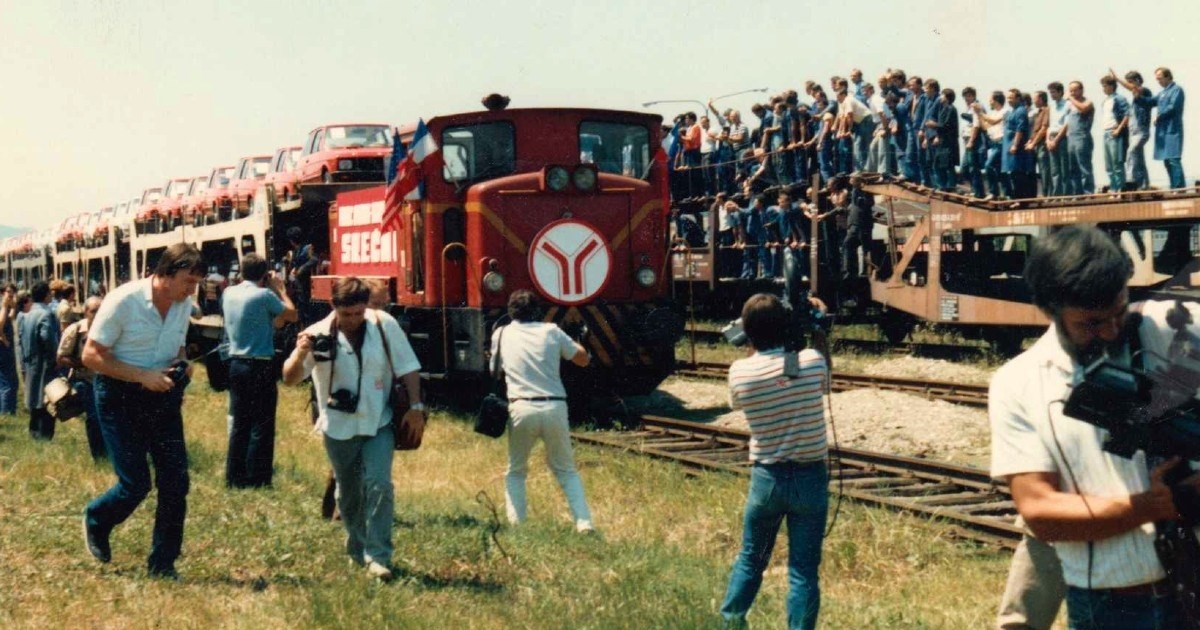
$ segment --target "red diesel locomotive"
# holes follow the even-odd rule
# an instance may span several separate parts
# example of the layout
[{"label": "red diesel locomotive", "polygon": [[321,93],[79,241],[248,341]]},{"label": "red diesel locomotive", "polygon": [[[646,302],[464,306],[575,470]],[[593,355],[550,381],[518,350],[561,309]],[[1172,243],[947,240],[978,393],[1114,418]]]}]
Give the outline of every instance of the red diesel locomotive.
[{"label": "red diesel locomotive", "polygon": [[[569,388],[584,385],[593,393],[633,394],[651,392],[674,368],[674,345],[683,332],[683,319],[669,300],[669,279],[666,275],[666,221],[667,177],[664,160],[659,158],[661,117],[641,113],[592,109],[511,109],[438,116],[428,121],[428,132],[440,151],[440,166],[420,171],[421,200],[404,202],[398,227],[381,231],[385,186],[340,193],[328,216],[328,243],[313,243],[331,254],[329,274],[313,278],[313,300],[328,300],[334,279],[348,275],[386,279],[391,289],[395,309],[430,379],[460,382],[485,377],[490,331],[506,319],[506,300],[514,289],[532,289],[548,303],[543,318],[577,334],[594,357],[590,368],[566,374]],[[400,129],[403,141],[410,142],[416,127]]]}]

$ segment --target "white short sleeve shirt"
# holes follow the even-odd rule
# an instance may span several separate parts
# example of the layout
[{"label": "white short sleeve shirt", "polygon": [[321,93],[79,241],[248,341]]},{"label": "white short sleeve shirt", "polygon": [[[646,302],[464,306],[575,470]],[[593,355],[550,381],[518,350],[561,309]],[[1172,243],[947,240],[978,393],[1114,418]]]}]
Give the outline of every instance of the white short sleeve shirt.
[{"label": "white short sleeve shirt", "polygon": [[[573,358],[577,351],[574,341],[554,323],[536,322],[513,322],[503,327],[499,327],[493,332],[491,347],[493,370],[496,362],[498,352],[502,353],[502,358],[509,399],[549,397],[565,398],[566,394],[560,376],[560,361]],[[499,346],[503,330],[503,346]]]},{"label": "white short sleeve shirt", "polygon": [[[336,370],[330,361],[317,362],[311,353],[305,358],[304,367],[311,374],[316,392],[318,415],[316,426],[331,439],[345,440],[360,436],[373,436],[381,428],[393,422],[393,413],[388,402],[391,379],[420,369],[420,364],[407,338],[394,318],[380,310],[368,309],[365,323],[366,331],[362,349],[360,382],[359,360],[355,355],[353,344],[338,330],[337,337]],[[345,389],[359,394],[358,406],[353,413],[327,408],[330,390]],[[304,332],[310,335],[328,335],[335,313],[307,328]],[[391,350],[394,371],[390,368],[376,321],[381,324]],[[332,370],[333,382],[329,381]]]},{"label": "white short sleeve shirt", "polygon": [[[1147,491],[1150,477],[1142,451],[1128,459],[1105,452],[1100,448],[1109,432],[1082,421],[1065,416],[1061,411],[1073,385],[1082,379],[1083,369],[1062,349],[1053,325],[1032,347],[1002,367],[993,377],[989,392],[989,415],[992,432],[991,475],[999,480],[1019,473],[1050,472],[1059,475],[1061,491],[1103,497],[1125,496]],[[1150,523],[1093,544],[1090,588],[1105,589],[1150,583],[1166,577],[1154,549],[1155,527]],[[1081,588],[1089,588],[1089,545],[1085,542],[1052,542],[1062,564],[1066,584]],[[1143,309],[1142,339],[1145,350],[1165,357],[1171,331],[1166,329],[1165,316],[1171,302],[1149,302]],[[1200,322],[1200,306],[1193,311]]]},{"label": "white short sleeve shirt", "polygon": [[172,303],[164,319],[152,302],[152,277],[124,284],[113,291],[104,299],[89,331],[88,338],[110,349],[117,360],[139,368],[157,370],[166,368],[175,361],[184,345],[193,307],[193,298]]}]

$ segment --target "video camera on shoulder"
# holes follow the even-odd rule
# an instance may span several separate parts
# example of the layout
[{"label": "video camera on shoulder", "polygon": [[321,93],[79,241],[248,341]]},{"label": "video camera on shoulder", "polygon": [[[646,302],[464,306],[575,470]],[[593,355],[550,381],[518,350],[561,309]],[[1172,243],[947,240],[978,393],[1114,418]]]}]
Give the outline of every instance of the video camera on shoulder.
[{"label": "video camera on shoulder", "polygon": [[[797,353],[806,347],[808,337],[819,332],[826,333],[831,329],[832,319],[819,309],[811,304],[805,295],[801,302],[806,307],[798,310],[785,305],[785,309],[788,315],[788,329],[785,335],[785,360],[784,375],[790,378],[798,378],[800,374]],[[742,319],[738,318],[722,328],[721,333],[728,343],[736,347],[745,347],[750,341],[744,330]]]},{"label": "video camera on shoulder", "polygon": [[1188,460],[1200,459],[1200,400],[1195,399],[1200,386],[1200,345],[1192,345],[1191,336],[1182,325],[1177,327],[1170,358],[1159,357],[1162,366],[1149,371],[1144,366],[1145,351],[1141,347],[1138,329],[1142,316],[1131,314],[1124,331],[1133,359],[1129,368],[1104,357],[1087,367],[1082,381],[1072,389],[1063,409],[1064,414],[1105,429],[1110,433],[1103,446],[1105,451],[1128,458],[1141,449],[1148,455],[1166,457],[1179,456]]}]

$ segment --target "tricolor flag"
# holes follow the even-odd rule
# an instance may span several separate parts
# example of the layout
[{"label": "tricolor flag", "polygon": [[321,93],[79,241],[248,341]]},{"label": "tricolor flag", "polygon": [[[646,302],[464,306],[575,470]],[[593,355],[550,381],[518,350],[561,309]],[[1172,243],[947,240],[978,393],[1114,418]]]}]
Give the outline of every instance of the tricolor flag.
[{"label": "tricolor flag", "polygon": [[[435,141],[429,134],[423,119],[420,119],[406,154],[398,137],[394,138],[394,145],[399,146],[399,150],[393,148],[393,155],[388,174],[390,182],[386,190],[384,210],[381,227],[385,231],[399,223],[401,206],[405,200],[420,200],[424,194],[420,183],[424,168],[435,169],[440,167],[441,156]],[[397,165],[393,173],[392,164]]]}]

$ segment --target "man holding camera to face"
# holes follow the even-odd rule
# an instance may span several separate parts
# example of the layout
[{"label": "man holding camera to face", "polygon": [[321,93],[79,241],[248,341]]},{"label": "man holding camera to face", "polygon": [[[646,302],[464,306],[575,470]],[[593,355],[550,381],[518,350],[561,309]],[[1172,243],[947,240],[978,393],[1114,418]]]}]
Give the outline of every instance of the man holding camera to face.
[{"label": "man holding camera to face", "polygon": [[[795,352],[793,335],[798,332],[792,315],[776,296],[756,293],[743,305],[741,325],[755,353],[730,365],[729,378],[731,408],[744,410],[751,435],[749,458],[753,464],[745,511],[742,549],[733,566],[730,580],[720,612],[730,625],[742,625],[762,583],[781,524],[786,518],[788,535],[788,628],[815,628],[821,600],[818,575],[828,504],[828,471],[826,465],[826,424],[823,397],[828,385],[828,363],[821,353],[811,349]],[[824,311],[824,304],[815,299],[800,306]]]},{"label": "man holding camera to face", "polygon": [[266,487],[272,484],[275,429],[278,392],[276,383],[278,372],[275,361],[274,330],[298,319],[296,309],[287,295],[282,276],[269,272],[267,260],[254,253],[249,253],[241,261],[242,282],[225,290],[220,299],[226,333],[230,346],[229,414],[231,421],[226,467],[226,485],[231,488]]},{"label": "man holding camera to face", "polygon": [[1170,303],[1148,302],[1129,308],[1127,283],[1132,273],[1132,262],[1111,237],[1096,228],[1070,226],[1036,242],[1024,271],[1036,305],[1053,321],[1049,330],[1028,350],[1001,368],[990,383],[989,412],[992,427],[992,476],[1008,482],[1017,508],[1035,537],[1051,543],[1062,565],[1070,628],[1175,628],[1182,611],[1156,548],[1156,524],[1180,519],[1173,491],[1185,490],[1197,479],[1193,475],[1173,486],[1163,480],[1180,460],[1153,461],[1141,449],[1124,456],[1111,453],[1113,432],[1067,414],[1067,408],[1077,415],[1073,390],[1081,391],[1087,369],[1103,359],[1116,364],[1157,369],[1172,353],[1169,327],[1181,327],[1169,320]]},{"label": "man holding camera to face", "polygon": [[189,483],[187,453],[183,433],[181,410],[184,389],[189,382],[192,369],[185,359],[185,340],[196,291],[205,271],[199,250],[190,244],[178,243],[168,247],[160,257],[151,277],[128,283],[111,292],[103,302],[90,327],[81,363],[96,374],[93,386],[99,423],[108,455],[118,479],[117,484],[88,505],[83,516],[87,550],[102,563],[111,561],[109,535],[114,527],[126,520],[152,489],[147,456],[153,462],[158,501],[148,570],[151,576],[177,580],[174,563],[181,549]]},{"label": "man holding camera to face", "polygon": [[339,278],[332,290],[333,313],[300,333],[296,348],[283,366],[284,383],[293,385],[312,375],[318,411],[317,428],[323,433],[325,448],[337,480],[337,503],[347,535],[346,550],[354,564],[365,567],[371,576],[384,582],[393,578],[391,566],[394,507],[391,470],[395,441],[393,423],[399,423],[389,403],[393,380],[402,380],[410,400],[409,414],[415,414],[423,420],[425,406],[421,403],[419,363],[407,339],[396,320],[383,311],[368,308],[371,287],[358,277]]}]

